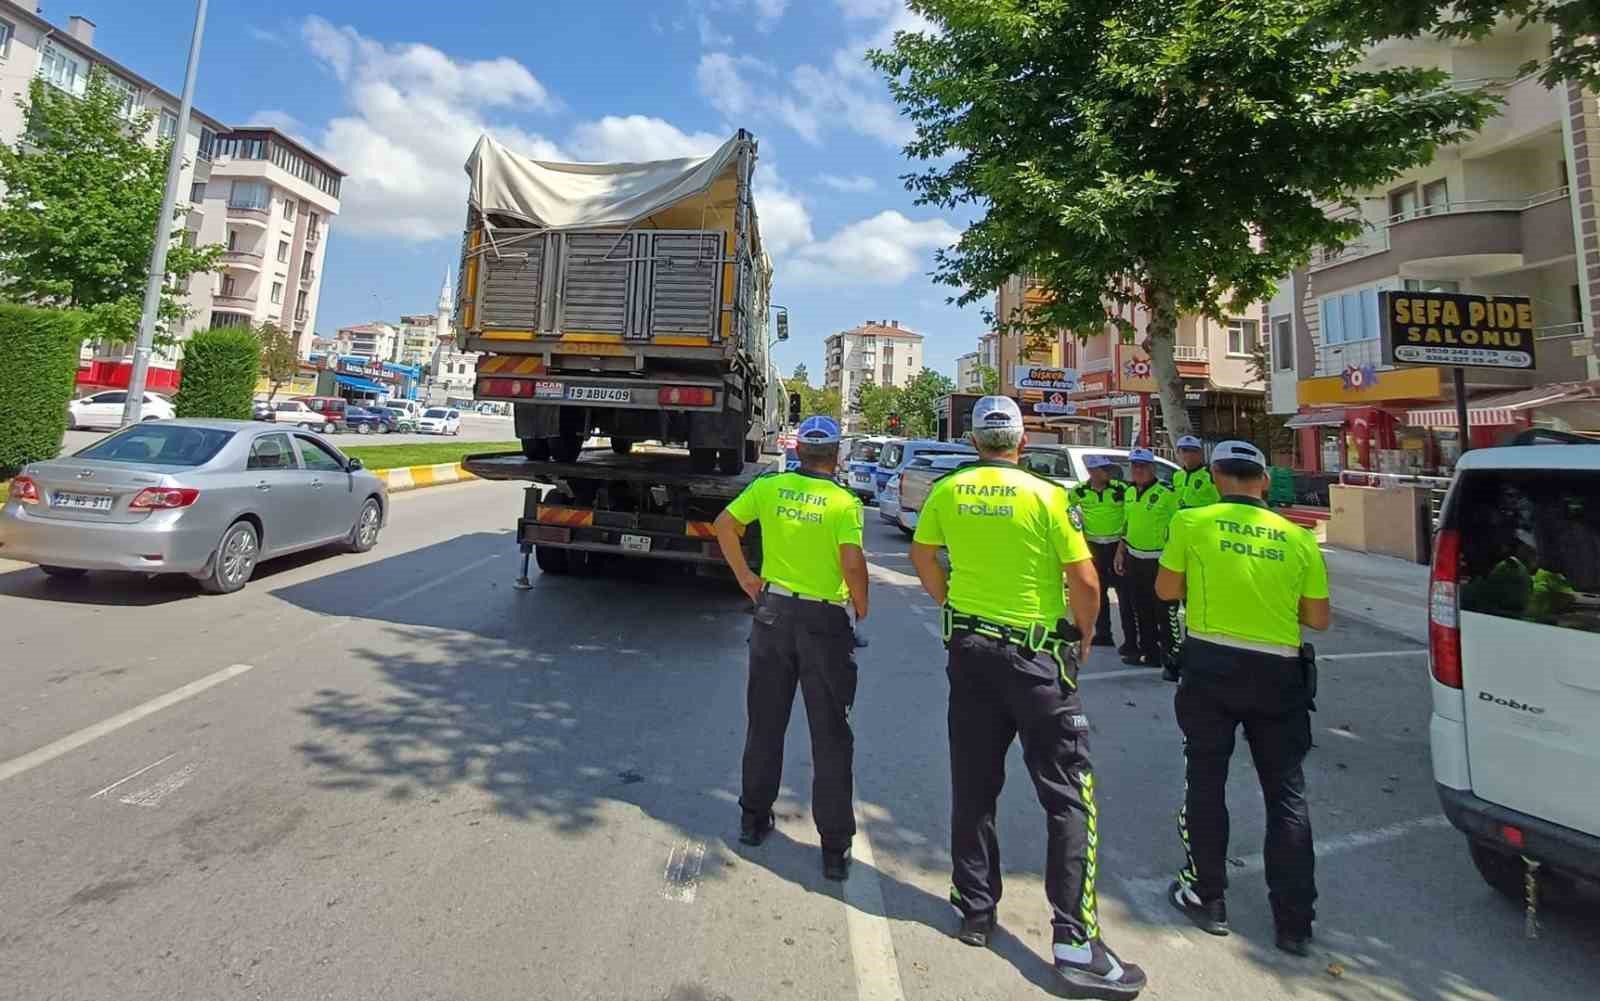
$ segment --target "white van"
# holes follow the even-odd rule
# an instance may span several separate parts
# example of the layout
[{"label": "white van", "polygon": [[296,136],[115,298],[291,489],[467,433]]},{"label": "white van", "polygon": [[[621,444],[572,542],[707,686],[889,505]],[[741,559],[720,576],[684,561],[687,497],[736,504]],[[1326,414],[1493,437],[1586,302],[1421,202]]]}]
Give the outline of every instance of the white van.
[{"label": "white van", "polygon": [[1462,458],[1441,512],[1430,583],[1429,616],[1432,705],[1430,744],[1436,785],[1446,817],[1467,836],[1472,859],[1487,884],[1519,901],[1524,893],[1524,856],[1539,862],[1551,881],[1600,880],[1600,638],[1600,443],[1500,447],[1471,451]]},{"label": "white van", "polygon": [[414,421],[421,416],[424,408],[419,401],[403,399],[390,399],[382,405],[386,408],[401,410]]}]

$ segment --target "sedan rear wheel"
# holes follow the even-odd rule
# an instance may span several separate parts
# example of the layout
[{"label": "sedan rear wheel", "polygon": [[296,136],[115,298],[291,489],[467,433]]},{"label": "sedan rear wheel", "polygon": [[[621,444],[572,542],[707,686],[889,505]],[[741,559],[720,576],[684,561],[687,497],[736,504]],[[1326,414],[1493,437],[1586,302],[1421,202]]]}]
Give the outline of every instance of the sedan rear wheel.
[{"label": "sedan rear wheel", "polygon": [[377,542],[382,522],[382,514],[379,502],[374,498],[369,498],[363,506],[356,522],[352,529],[347,545],[348,550],[355,553],[363,553],[371,550]]},{"label": "sedan rear wheel", "polygon": [[213,560],[210,575],[200,580],[201,588],[209,593],[220,594],[236,592],[244,586],[253,574],[259,553],[257,535],[254,528],[249,522],[239,521],[230,526],[224,535]]}]

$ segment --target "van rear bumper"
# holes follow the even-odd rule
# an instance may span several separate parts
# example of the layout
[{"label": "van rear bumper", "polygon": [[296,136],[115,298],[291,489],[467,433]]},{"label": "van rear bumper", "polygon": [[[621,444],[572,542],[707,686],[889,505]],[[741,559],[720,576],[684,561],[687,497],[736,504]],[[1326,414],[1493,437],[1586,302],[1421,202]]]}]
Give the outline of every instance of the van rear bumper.
[{"label": "van rear bumper", "polygon": [[[1466,791],[1436,784],[1443,811],[1452,824],[1470,837],[1483,840],[1504,850],[1527,856],[1554,868],[1600,883],[1600,838],[1490,803]],[[1508,844],[1499,832],[1504,824],[1522,831],[1524,846],[1519,849]]]}]

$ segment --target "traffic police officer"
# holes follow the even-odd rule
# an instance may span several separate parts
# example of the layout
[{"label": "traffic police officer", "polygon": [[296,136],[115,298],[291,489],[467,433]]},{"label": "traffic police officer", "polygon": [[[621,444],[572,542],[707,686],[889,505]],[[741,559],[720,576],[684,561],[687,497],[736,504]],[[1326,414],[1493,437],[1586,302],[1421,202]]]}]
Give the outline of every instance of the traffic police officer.
[{"label": "traffic police officer", "polygon": [[[811,738],[814,769],[813,810],[821,841],[824,876],[840,881],[848,876],[848,852],[855,829],[853,803],[853,735],[848,719],[856,689],[855,638],[847,606],[852,604],[858,622],[868,614],[868,577],[862,547],[862,502],[834,480],[841,431],[834,419],[814,415],[799,426],[796,444],[801,469],[759,476],[719,514],[714,527],[724,558],[756,606],[750,644],[746,742],[743,758],[741,842],[758,846],[774,826],[773,806],[779,793],[785,739],[797,684],[804,701]],[[739,540],[750,523],[760,523],[763,556],[760,576],[750,570]]]},{"label": "traffic police officer", "polygon": [[1165,600],[1187,600],[1190,633],[1183,647],[1182,680],[1175,699],[1176,717],[1185,739],[1186,791],[1178,822],[1187,862],[1168,892],[1173,905],[1207,933],[1228,934],[1225,901],[1229,824],[1224,789],[1237,728],[1243,724],[1267,809],[1266,874],[1278,948],[1296,955],[1308,955],[1315,898],[1313,841],[1301,762],[1312,744],[1309,713],[1315,693],[1315,667],[1309,647],[1301,648],[1301,626],[1326,630],[1329,620],[1328,582],[1323,557],[1312,534],[1267,509],[1262,499],[1268,484],[1265,456],[1249,442],[1229,441],[1216,446],[1211,470],[1223,497],[1219,504],[1178,514],[1161,561],[1157,589]]},{"label": "traffic police officer", "polygon": [[[1055,968],[1073,997],[1132,998],[1145,986],[1143,970],[1122,962],[1101,939],[1096,894],[1099,837],[1095,782],[1088,755],[1088,721],[1077,691],[1078,652],[1071,641],[1092,638],[1100,597],[1090,551],[1072,515],[1066,489],[1017,467],[1024,435],[1021,411],[1009,397],[987,396],[976,402],[972,415],[973,439],[981,460],[937,479],[921,510],[910,556],[925,589],[942,607],[950,693],[948,720],[952,775],[952,902],[963,917],[957,937],[968,945],[985,946],[995,926],[1002,881],[995,818],[1008,747],[1020,735],[1027,767],[1047,820],[1046,892],[1053,914]],[[950,573],[939,562],[938,547],[948,549]],[[1063,575],[1076,627],[1067,621]]]},{"label": "traffic police officer", "polygon": [[1168,667],[1166,659],[1176,648],[1177,617],[1176,606],[1159,600],[1155,588],[1159,557],[1166,543],[1170,521],[1180,508],[1177,494],[1159,481],[1156,475],[1154,454],[1147,448],[1134,448],[1129,455],[1133,485],[1126,493],[1126,518],[1123,536],[1114,561],[1115,572],[1126,581],[1131,592],[1137,635],[1130,643],[1134,649],[1122,658],[1126,663]]},{"label": "traffic police officer", "polygon": [[1180,508],[1185,509],[1199,507],[1219,502],[1221,496],[1204,463],[1203,445],[1200,439],[1193,435],[1182,435],[1176,443],[1181,468],[1173,477],[1172,486],[1179,496]]},{"label": "traffic police officer", "polygon": [[1111,475],[1117,464],[1108,456],[1089,454],[1083,459],[1090,479],[1070,490],[1071,504],[1078,511],[1102,589],[1102,599],[1092,642],[1093,646],[1113,646],[1114,642],[1110,619],[1110,603],[1104,593],[1115,587],[1118,592],[1124,656],[1136,648],[1136,629],[1132,600],[1114,568],[1116,553],[1126,521],[1125,496],[1129,486]]}]

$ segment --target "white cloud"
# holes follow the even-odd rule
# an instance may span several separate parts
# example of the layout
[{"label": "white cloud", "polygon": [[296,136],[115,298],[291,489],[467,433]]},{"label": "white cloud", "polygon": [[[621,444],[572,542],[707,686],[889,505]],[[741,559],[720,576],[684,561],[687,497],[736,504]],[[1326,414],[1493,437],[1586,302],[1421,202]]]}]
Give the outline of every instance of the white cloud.
[{"label": "white cloud", "polygon": [[771,94],[762,92],[746,78],[743,71],[750,70],[758,74],[771,76],[774,71],[770,65],[752,56],[734,57],[722,51],[703,54],[697,68],[697,84],[701,93],[714,108],[726,115],[736,117],[750,113],[775,100]]},{"label": "white cloud", "polygon": [[461,167],[481,134],[488,132],[517,152],[543,159],[563,159],[560,148],[542,136],[486,117],[494,109],[552,109],[556,102],[526,66],[507,58],[461,62],[430,46],[418,44],[387,45],[313,15],[304,22],[302,34],[307,45],[343,86],[347,112],[331,120],[313,143],[318,151],[350,175],[342,190],[341,227],[358,233],[421,241],[457,234],[463,219],[465,182]]},{"label": "white cloud", "polygon": [[579,124],[573,131],[569,146],[583,159],[596,162],[613,161],[629,162],[705,156],[719,148],[729,138],[706,132],[685,133],[663,119],[642,115],[606,116],[600,119]]},{"label": "white cloud", "polygon": [[731,45],[733,41],[732,36],[718,30],[707,13],[700,11],[696,17],[696,22],[700,41],[703,47],[710,48],[722,48]]},{"label": "white cloud", "polygon": [[757,17],[757,25],[760,30],[770,30],[783,16],[790,0],[751,0]]},{"label": "white cloud", "polygon": [[299,138],[305,131],[305,126],[302,122],[290,113],[275,109],[263,109],[255,113],[247,120],[246,125],[274,128],[293,137]]},{"label": "white cloud", "polygon": [[257,41],[274,45],[283,45],[287,42],[279,32],[271,30],[255,25],[250,25],[247,30],[249,35]]},{"label": "white cloud", "polygon": [[911,220],[896,211],[888,210],[843,227],[827,239],[803,247],[788,261],[783,277],[801,284],[865,285],[876,284],[897,284],[918,273],[931,269],[931,250],[953,244],[960,232],[943,219]]},{"label": "white cloud", "polygon": [[800,197],[787,189],[773,170],[768,170],[765,177],[758,171],[754,195],[766,250],[773,257],[784,257],[794,250],[810,244],[814,238],[809,211]]},{"label": "white cloud", "polygon": [[864,193],[874,191],[877,185],[875,180],[864,175],[843,176],[825,173],[818,176],[817,181],[835,190],[846,193]]}]

